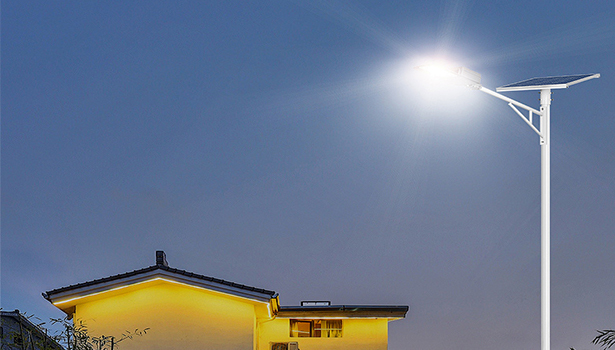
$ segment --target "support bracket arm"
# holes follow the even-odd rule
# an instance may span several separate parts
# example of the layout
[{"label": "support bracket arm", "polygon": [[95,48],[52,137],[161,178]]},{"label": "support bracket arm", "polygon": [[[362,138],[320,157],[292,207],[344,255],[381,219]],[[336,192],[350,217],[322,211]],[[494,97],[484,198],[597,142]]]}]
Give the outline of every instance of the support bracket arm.
[{"label": "support bracket arm", "polygon": [[508,103],[508,106],[516,112],[536,133],[540,138],[542,142],[544,139],[543,134],[533,125],[532,120],[532,111],[529,111],[529,118],[522,114],[512,103]]},{"label": "support bracket arm", "polygon": [[[502,100],[506,101],[511,108],[535,131],[540,138],[541,144],[544,143],[545,139],[544,134],[533,125],[533,114],[543,116],[543,112],[535,109],[501,94],[494,91],[488,89],[480,85],[477,89],[495,97]],[[529,116],[527,117],[520,112],[517,107],[527,110],[529,112]]]}]

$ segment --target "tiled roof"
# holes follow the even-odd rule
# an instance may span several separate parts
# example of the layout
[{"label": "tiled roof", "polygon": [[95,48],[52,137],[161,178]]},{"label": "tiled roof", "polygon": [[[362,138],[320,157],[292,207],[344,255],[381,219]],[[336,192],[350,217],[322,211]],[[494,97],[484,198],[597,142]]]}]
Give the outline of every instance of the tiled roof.
[{"label": "tiled roof", "polygon": [[[11,335],[22,327],[29,331],[31,336],[34,338],[34,342],[40,341],[47,344],[45,349],[63,350],[64,349],[58,342],[55,337],[49,336],[47,330],[40,325],[38,325],[30,321],[30,317],[23,314],[17,309],[13,311],[8,311],[0,310],[0,317],[5,337],[8,338],[7,333]],[[8,349],[17,349],[17,345],[6,344]],[[2,339],[3,343],[0,347],[5,350],[5,345],[4,341],[9,339]],[[14,322],[9,322],[8,318],[12,318]]]},{"label": "tiled roof", "polygon": [[348,317],[355,317],[359,318],[364,317],[402,318],[404,318],[409,309],[409,306],[375,305],[318,305],[316,306],[280,306],[278,317],[288,318],[299,317],[333,317],[337,316]]},{"label": "tiled roof", "polygon": [[162,264],[155,265],[125,273],[102,278],[55,289],[43,293],[43,296],[48,300],[52,295],[81,288],[118,280],[157,270],[162,270],[173,273],[210,282],[216,283],[240,289],[265,294],[273,297],[277,292],[269,290],[249,286],[216,278],[193,273],[187,271],[169,267]]}]

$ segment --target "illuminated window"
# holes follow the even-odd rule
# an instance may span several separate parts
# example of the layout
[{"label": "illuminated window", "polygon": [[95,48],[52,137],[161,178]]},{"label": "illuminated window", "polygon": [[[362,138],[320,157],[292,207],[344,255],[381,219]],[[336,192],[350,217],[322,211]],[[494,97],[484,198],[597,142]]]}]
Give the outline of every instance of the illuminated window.
[{"label": "illuminated window", "polygon": [[296,320],[290,319],[290,337],[320,337],[327,338],[342,337],[342,320]]}]

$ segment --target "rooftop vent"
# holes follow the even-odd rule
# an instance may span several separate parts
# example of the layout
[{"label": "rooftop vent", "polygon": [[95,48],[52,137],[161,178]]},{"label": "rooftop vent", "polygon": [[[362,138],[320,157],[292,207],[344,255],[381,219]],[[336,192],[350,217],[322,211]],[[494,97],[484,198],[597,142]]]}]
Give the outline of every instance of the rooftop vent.
[{"label": "rooftop vent", "polygon": [[330,306],[332,302],[328,301],[301,301],[301,306]]},{"label": "rooftop vent", "polygon": [[156,251],[156,265],[160,265],[168,267],[168,263],[166,259],[166,255],[164,251]]}]

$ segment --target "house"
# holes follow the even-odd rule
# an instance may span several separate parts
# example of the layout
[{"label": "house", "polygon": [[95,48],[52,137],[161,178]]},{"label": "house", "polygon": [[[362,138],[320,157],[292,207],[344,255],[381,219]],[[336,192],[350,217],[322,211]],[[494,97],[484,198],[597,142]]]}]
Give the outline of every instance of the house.
[{"label": "house", "polygon": [[38,350],[64,350],[61,345],[48,335],[46,331],[30,321],[29,317],[24,316],[18,309],[13,311],[0,311],[0,342],[2,350],[21,350],[25,349]]},{"label": "house", "polygon": [[308,350],[321,349],[386,350],[388,341],[388,322],[404,318],[409,306],[332,305],[328,302],[304,302],[299,306],[279,306],[279,295],[275,291],[248,286],[169,267],[164,251],[156,251],[156,265],[129,272],[56,289],[43,293],[44,297],[75,320],[85,323],[91,335],[119,336],[126,331],[148,328],[147,335],[122,343],[122,349],[201,349]]}]

